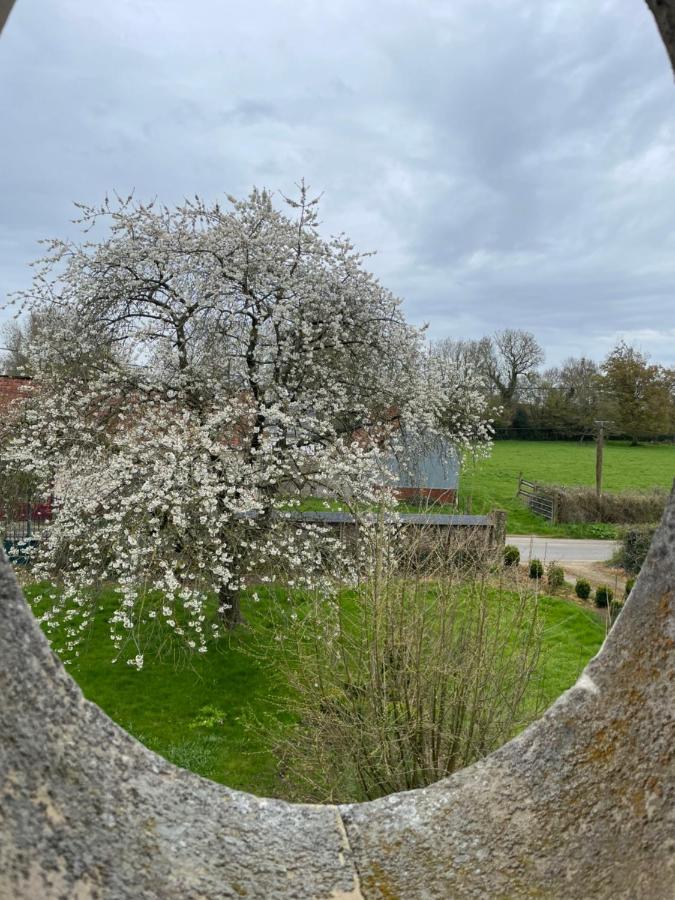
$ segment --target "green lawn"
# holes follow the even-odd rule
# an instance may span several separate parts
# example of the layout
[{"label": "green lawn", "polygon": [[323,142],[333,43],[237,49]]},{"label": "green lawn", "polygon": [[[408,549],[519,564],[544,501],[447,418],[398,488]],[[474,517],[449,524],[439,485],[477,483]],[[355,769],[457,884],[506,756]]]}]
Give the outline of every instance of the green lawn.
[{"label": "green lawn", "polygon": [[[575,442],[499,441],[494,444],[491,458],[465,465],[460,482],[460,506],[463,510],[470,499],[472,513],[482,513],[497,507],[508,510],[507,530],[512,533],[556,534],[573,537],[614,537],[615,529],[611,526],[579,525],[552,525],[529,511],[516,497],[519,473],[528,480],[567,485],[595,485],[595,445],[590,441],[581,444]],[[663,486],[670,487],[675,477],[675,445],[645,445],[631,447],[628,442],[609,442],[605,448],[603,485],[606,490],[615,491]]]},{"label": "green lawn", "polygon": [[[100,614],[80,649],[80,658],[67,669],[80,685],[86,697],[96,703],[113,719],[151,748],[178,765],[233,787],[265,794],[274,793],[275,761],[262,743],[243,729],[242,716],[274,712],[281,692],[274,682],[271,670],[252,654],[254,632],[257,651],[276,652],[264,604],[246,603],[245,614],[252,628],[241,628],[228,637],[210,643],[208,653],[175,662],[173,658],[157,659],[148,654],[146,666],[139,672],[122,661],[112,664],[113,648],[108,638],[106,621],[113,607],[110,594],[100,596]],[[224,713],[223,721],[215,729],[193,727],[205,706],[213,706]],[[40,598],[44,592],[37,586],[29,586],[24,590],[36,613],[40,612]]]},{"label": "green lawn", "polygon": [[543,678],[546,699],[550,702],[571,686],[587,662],[597,653],[604,638],[606,625],[593,610],[585,609],[570,601],[552,597],[542,597],[540,610],[544,623],[542,654]]},{"label": "green lawn", "polygon": [[[98,704],[108,715],[150,747],[174,763],[232,787],[270,796],[283,794],[277,775],[276,761],[261,730],[246,728],[246,722],[271,715],[281,719],[286,685],[278,683],[273,670],[278,651],[273,622],[279,619],[271,614],[272,604],[281,602],[272,590],[260,591],[261,603],[244,600],[244,609],[249,625],[210,645],[209,652],[177,668],[172,658],[157,659],[146,653],[146,664],[140,672],[122,662],[112,664],[113,651],[107,637],[106,621],[111,605],[110,595],[100,595],[100,616],[80,649],[80,658],[69,669],[87,698]],[[584,665],[598,649],[604,637],[604,625],[595,614],[563,599],[544,598],[541,607],[544,624],[543,695],[548,704],[573,683]],[[35,585],[26,587],[26,594],[39,614],[44,590]]]}]

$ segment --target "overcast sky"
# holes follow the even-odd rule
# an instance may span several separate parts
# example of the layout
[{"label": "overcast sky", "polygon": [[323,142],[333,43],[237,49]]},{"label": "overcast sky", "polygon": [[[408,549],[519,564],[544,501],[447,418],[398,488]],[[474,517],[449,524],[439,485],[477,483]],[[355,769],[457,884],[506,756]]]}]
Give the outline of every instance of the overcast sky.
[{"label": "overcast sky", "polygon": [[506,326],[533,330],[552,365],[571,355],[602,357],[621,336],[664,363],[675,364],[675,86],[653,21],[642,0],[250,0],[19,0],[0,40],[0,292],[27,287],[39,237],[74,235],[72,200],[96,201],[112,190],[175,203],[187,195],[245,194],[253,184],[288,193],[302,176],[323,199],[322,218],[326,235],[344,230],[362,250],[377,250],[370,267],[402,299],[410,320],[429,323],[431,337],[477,337]]}]

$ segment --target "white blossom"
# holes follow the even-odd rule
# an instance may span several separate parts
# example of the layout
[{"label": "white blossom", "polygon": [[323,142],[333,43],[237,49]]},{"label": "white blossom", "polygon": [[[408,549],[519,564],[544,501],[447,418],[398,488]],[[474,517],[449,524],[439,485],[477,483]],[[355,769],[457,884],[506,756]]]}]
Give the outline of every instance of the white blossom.
[{"label": "white blossom", "polygon": [[[63,588],[42,620],[75,623],[66,647],[72,650],[94,614],[96,586],[114,584],[118,604],[109,621],[112,642],[119,653],[128,644],[138,649],[128,663],[142,668],[139,621],[150,618],[171,628],[189,649],[207,652],[203,625],[217,595],[223,615],[250,580],[333,590],[337,579],[354,582],[360,565],[320,525],[300,522],[292,514],[299,492],[343,498],[355,512],[390,495],[388,461],[402,430],[424,444],[444,434],[461,453],[490,441],[484,390],[474,376],[442,366],[427,353],[423,332],[406,324],[398,301],[364,267],[363,258],[343,235],[326,241],[319,236],[316,203],[301,184],[299,200],[289,200],[290,216],[276,209],[268,192],[254,190],[246,200],[208,206],[198,198],[174,209],[127,200],[81,210],[85,230],[108,224],[107,236],[98,242],[49,241],[47,256],[38,264],[32,289],[20,296],[25,308],[49,317],[50,329],[39,332],[29,351],[33,389],[14,416],[12,440],[2,449],[2,465],[30,475],[40,493],[56,496],[56,511],[34,559],[36,578],[61,578]],[[208,623],[213,636],[220,632],[217,621]]]}]

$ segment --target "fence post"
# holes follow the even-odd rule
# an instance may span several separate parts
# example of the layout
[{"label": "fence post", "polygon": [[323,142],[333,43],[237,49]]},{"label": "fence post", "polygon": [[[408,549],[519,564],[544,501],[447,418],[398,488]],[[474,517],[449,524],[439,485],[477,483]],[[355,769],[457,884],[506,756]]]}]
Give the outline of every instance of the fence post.
[{"label": "fence post", "polygon": [[27,508],[27,524],[26,535],[28,538],[32,537],[32,505],[31,501],[33,496],[29,493],[27,499],[26,510]]},{"label": "fence post", "polygon": [[523,474],[521,470],[519,473],[518,483],[518,487],[516,495],[516,498],[520,496],[521,488],[522,486]]},{"label": "fence post", "polygon": [[505,545],[506,535],[506,527],[507,511],[500,509],[490,511],[490,546],[498,548]]}]

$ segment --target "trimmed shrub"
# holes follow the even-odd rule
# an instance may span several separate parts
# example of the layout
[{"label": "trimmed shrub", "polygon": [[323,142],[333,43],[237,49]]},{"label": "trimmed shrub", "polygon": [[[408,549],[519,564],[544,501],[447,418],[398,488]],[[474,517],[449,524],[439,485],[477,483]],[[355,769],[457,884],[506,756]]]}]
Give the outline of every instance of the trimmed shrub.
[{"label": "trimmed shrub", "polygon": [[595,603],[597,607],[604,608],[608,607],[612,603],[614,595],[612,590],[606,585],[601,585],[597,587],[595,595]]},{"label": "trimmed shrub", "polygon": [[634,578],[628,578],[625,585],[624,597],[627,599],[634,586],[636,579]]},{"label": "trimmed shrub", "polygon": [[555,563],[551,563],[547,568],[547,582],[548,586],[552,591],[560,588],[565,584],[565,577],[563,568]]},{"label": "trimmed shrub", "polygon": [[583,600],[587,600],[591,593],[591,585],[589,581],[583,578],[577,580],[575,586],[575,590],[576,596]]},{"label": "trimmed shrub", "polygon": [[634,490],[603,494],[599,501],[593,487],[564,487],[552,485],[541,485],[542,490],[554,499],[556,504],[556,521],[563,523],[589,523],[596,522],[622,524],[647,523],[659,520],[665,508],[669,493],[667,489],[657,487],[645,490]]},{"label": "trimmed shrub", "polygon": [[520,551],[515,545],[506,545],[504,548],[504,566],[510,567],[518,565],[520,561]]},{"label": "trimmed shrub", "polygon": [[634,526],[624,530],[622,538],[621,547],[616,561],[628,572],[634,574],[639,573],[646,557],[657,526],[653,524],[649,525]]},{"label": "trimmed shrub", "polygon": [[540,560],[536,559],[532,559],[529,566],[529,577],[532,579],[541,579],[544,573],[543,565]]}]

